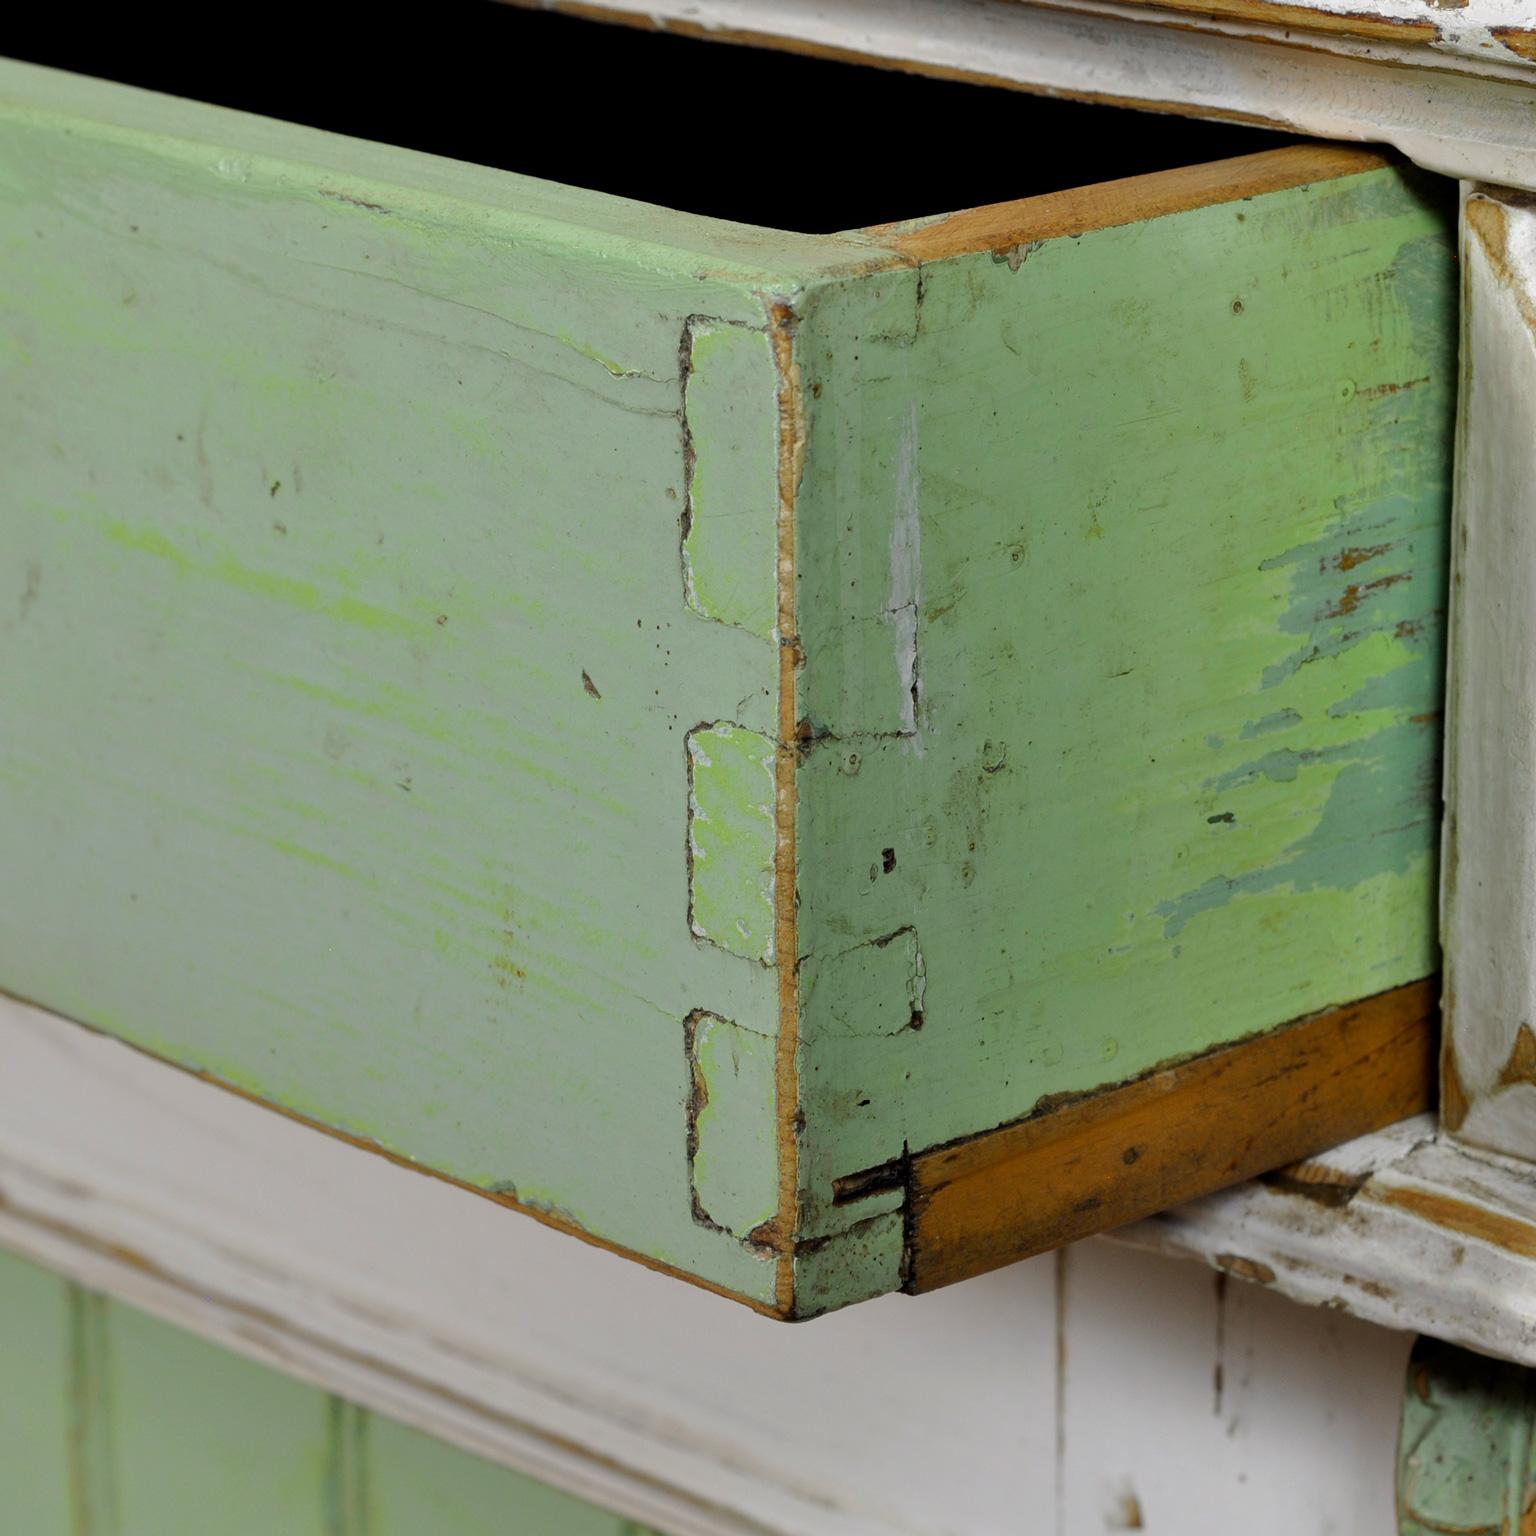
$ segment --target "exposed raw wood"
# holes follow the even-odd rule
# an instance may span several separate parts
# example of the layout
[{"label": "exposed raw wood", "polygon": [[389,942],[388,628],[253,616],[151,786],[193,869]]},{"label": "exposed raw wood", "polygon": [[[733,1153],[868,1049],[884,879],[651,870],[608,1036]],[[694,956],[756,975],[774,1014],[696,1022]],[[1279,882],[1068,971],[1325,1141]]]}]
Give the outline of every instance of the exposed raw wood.
[{"label": "exposed raw wood", "polygon": [[1181,1206],[1113,1234],[1116,1241],[1197,1258],[1244,1279],[1256,1279],[1298,1302],[1335,1308],[1381,1325],[1427,1334],[1490,1355],[1536,1366],[1536,1188],[1526,1164],[1466,1148],[1437,1134],[1434,1117],[1425,1114],[1264,1179]]},{"label": "exposed raw wood", "polygon": [[[1123,1426],[1123,1468],[1158,1518],[1201,1536],[1235,1528],[1261,1536],[1322,1529],[1323,1512],[1367,1536],[1371,1506],[1387,1507],[1402,1343],[1363,1328],[1303,1315],[1234,1283],[1223,1292],[1193,1268],[1103,1245],[1074,1248],[1056,1283],[1053,1257],[918,1298],[890,1297],[793,1330],[609,1256],[202,1084],[108,1038],[9,1002],[0,1005],[0,1243],[260,1361],[678,1536],[912,1536],[913,1531],[1016,1533],[1021,1507],[1053,1530],[1053,1470],[1065,1456],[1064,1530],[1097,1530],[1105,1425]],[[55,1469],[49,1399],[40,1391],[0,1445],[0,1469],[46,1496]],[[49,1335],[0,1313],[0,1347],[9,1384],[48,1355]],[[1156,1383],[1167,1431],[1152,1441],[1136,1435],[1139,1382]],[[1225,1317],[1229,1378],[1222,1416],[1208,1411]],[[1310,1469],[1304,1492],[1275,1460],[1276,1434]],[[1428,1290],[1465,1274],[1427,1267],[1408,1280]],[[1067,1368],[1056,1384],[1058,1330]],[[1502,1299],[1523,1306],[1536,1286]]]},{"label": "exposed raw wood", "polygon": [[1379,168],[1388,163],[1381,155],[1367,150],[1335,145],[1310,145],[1205,163],[1151,176],[1139,176],[953,213],[931,220],[885,226],[869,231],[890,247],[921,263],[979,251],[1003,252],[1029,241],[1073,236],[1209,206],[1233,202]]},{"label": "exposed raw wood", "polygon": [[1078,98],[1261,123],[1326,138],[1390,143],[1427,169],[1515,186],[1536,187],[1536,123],[1530,110],[1531,66],[1522,52],[1529,20],[1518,0],[1474,0],[1465,7],[1430,7],[1421,0],[1379,0],[1367,8],[1304,0],[1262,21],[1246,2],[1227,13],[1220,0],[1206,12],[1094,0],[977,0],[960,7],[947,0],[889,0],[878,6],[845,0],[516,0],[632,25],[659,27],[716,40],[767,46]]},{"label": "exposed raw wood", "polygon": [[1396,989],[1360,1004],[1324,1013],[1154,1074],[1146,1079],[912,1160],[907,1286],[921,1292],[1133,1220],[1424,1111],[1433,1101],[1437,1008],[1433,980]]},{"label": "exposed raw wood", "polygon": [[1395,42],[1437,42],[1441,37],[1440,29],[1428,15],[1392,15],[1383,9],[1369,10],[1342,7],[1330,0],[1325,4],[1280,3],[1276,0],[1147,0],[1139,6],[1135,0],[1126,0],[1125,9],[1163,10],[1221,21],[1258,23],[1265,26],[1336,35],[1340,37]]}]

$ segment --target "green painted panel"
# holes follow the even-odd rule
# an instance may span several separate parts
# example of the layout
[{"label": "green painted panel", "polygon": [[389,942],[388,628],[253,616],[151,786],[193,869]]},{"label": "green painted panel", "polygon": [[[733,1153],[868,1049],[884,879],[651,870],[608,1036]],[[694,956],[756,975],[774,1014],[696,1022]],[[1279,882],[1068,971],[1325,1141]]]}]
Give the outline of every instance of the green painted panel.
[{"label": "green painted panel", "polygon": [[[0,864],[0,987],[763,1305],[784,1300],[758,1228],[798,1241],[804,1313],[899,1283],[902,1191],[887,1177],[832,1197],[837,1181],[1024,1116],[1048,1095],[1086,1090],[1432,971],[1441,647],[1455,300],[1450,208],[1419,177],[1387,168],[1110,228],[922,262],[868,234],[807,238],[719,223],[17,66],[0,66],[0,427],[9,446],[0,555]],[[798,1211],[779,1208],[783,1146],[797,1149]],[[798,994],[799,1053],[776,1049]],[[798,953],[775,952],[794,914]]]},{"label": "green painted panel", "polygon": [[302,1384],[0,1252],[0,1475],[6,1531],[25,1536],[417,1536],[653,1536],[640,1526]]},{"label": "green painted panel", "polygon": [[64,1281],[13,1256],[0,1251],[0,1487],[6,1528],[30,1536],[79,1536],[71,1517],[71,1380],[69,1368],[71,1329],[70,1289]]},{"label": "green painted panel", "polygon": [[415,1536],[440,1532],[454,1536],[650,1536],[641,1527],[408,1428],[376,1418],[370,1422],[369,1456],[372,1521],[367,1536]]},{"label": "green painted panel", "polygon": [[964,255],[883,282],[847,284],[811,296],[797,344],[808,395],[807,466],[796,513],[805,714],[813,743],[800,770],[800,951],[815,958],[909,932],[922,954],[923,1028],[890,1030],[909,1003],[905,976],[867,986],[868,1027],[849,1028],[846,992],[822,986],[819,958],[801,967],[802,1235],[824,1235],[868,1214],[862,1201],[831,1207],[832,1180],[1024,1116],[1045,1096],[1115,1083],[1180,1056],[1429,974],[1436,966],[1434,894],[1456,286],[1446,204],[1425,180],[1389,169],[1041,243],[1022,264]]},{"label": "green painted panel", "polygon": [[[0,865],[0,980],[6,988],[313,1117],[761,1300],[773,1294],[771,1266],[691,1213],[684,1020],[699,1007],[771,1032],[776,978],[729,950],[771,943],[771,922],[699,900],[724,949],[689,932],[685,735],[701,720],[737,721],[737,747],[771,729],[777,650],[770,639],[689,609],[680,567],[686,473],[680,346],[700,313],[715,317],[761,387],[765,265],[788,293],[825,241],[783,239],[11,65],[0,72],[0,420],[8,449],[0,543]],[[728,570],[733,538],[761,552],[751,517],[726,505],[742,421],[702,403],[690,428],[712,570]],[[761,439],[774,444],[773,392],[759,388]],[[700,379],[738,366],[709,352]]]},{"label": "green painted panel", "polygon": [[1524,1536],[1536,1512],[1536,1380],[1529,1368],[1480,1356],[1434,1339],[1422,1338],[1415,1345],[1404,1395],[1398,1453],[1397,1495],[1400,1536]]},{"label": "green painted panel", "polygon": [[331,1519],[330,1506],[347,1507],[343,1481],[337,1470],[344,1460],[332,1443],[334,1411],[327,1396],[125,1306],[97,1301],[110,1310],[103,1411],[107,1413],[118,1519],[110,1529],[118,1536],[203,1536],[216,1512],[220,1536],[351,1536],[357,1523]]}]

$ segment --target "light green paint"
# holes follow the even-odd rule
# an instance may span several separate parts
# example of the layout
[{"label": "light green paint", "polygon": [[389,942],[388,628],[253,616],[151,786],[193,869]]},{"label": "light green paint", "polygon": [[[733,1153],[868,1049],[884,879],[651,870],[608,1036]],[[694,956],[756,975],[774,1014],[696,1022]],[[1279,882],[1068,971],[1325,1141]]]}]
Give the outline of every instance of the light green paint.
[{"label": "light green paint", "polygon": [[[16,66],[0,67],[0,421],[9,449],[0,577],[0,985],[469,1183],[496,1190],[755,1301],[774,1298],[774,1268],[746,1238],[779,1182],[779,1115],[768,1111],[781,965],[798,968],[802,1314],[899,1283],[900,1191],[834,1204],[835,1180],[1027,1115],[1045,1095],[1087,1089],[1432,971],[1435,806],[1454,300],[1449,209],[1395,168],[1034,245],[1027,263],[972,254],[915,266],[868,236],[798,237],[714,222]],[[776,531],[780,469],[794,461],[798,631],[797,955],[775,955]],[[714,1106],[695,1119],[689,1020],[732,1020],[703,1074]],[[771,328],[789,308],[799,414],[782,417]]]},{"label": "light green paint", "polygon": [[[913,274],[830,287],[809,298],[797,343],[810,414],[797,522],[802,708],[817,732],[800,774],[801,1107],[802,1234],[846,1228],[892,1196],[832,1205],[834,1180],[1024,1116],[1045,1096],[1117,1082],[1178,1057],[1431,973],[1437,965],[1433,906],[1455,292],[1448,210],[1416,179],[1389,170],[1043,243],[1017,270],[986,255],[936,262]],[[822,958],[905,928],[924,955],[924,1025],[920,1031],[849,1028],[847,993],[822,986]],[[866,987],[866,1018],[900,1013],[901,978]],[[915,599],[915,636],[894,620]],[[904,695],[915,641],[917,696]]]},{"label": "light green paint", "polygon": [[[701,893],[718,944],[689,932],[687,733],[701,721],[737,721],[737,749],[773,730],[777,651],[769,640],[689,610],[681,572],[683,339],[700,316],[760,349],[766,293],[791,295],[843,245],[726,226],[20,66],[0,66],[0,332],[9,338],[0,421],[7,445],[0,579],[0,986],[472,1183],[500,1190],[757,1300],[772,1296],[772,1268],[733,1237],[694,1220],[688,1166],[685,1019],[702,1007],[771,1033],[778,1012],[775,976],[729,949],[766,954],[772,923]],[[709,558],[727,570],[733,528],[752,549],[763,542],[724,502],[739,424],[701,399],[694,449],[717,483]],[[760,436],[774,442],[775,404],[766,394]],[[723,803],[711,831],[742,827]]]},{"label": "light green paint", "polygon": [[770,738],[728,723],[719,723],[692,731],[687,738],[689,785],[690,924],[695,934],[735,954],[768,964],[774,959],[775,747]]},{"label": "light green paint", "polygon": [[87,1303],[103,1309],[107,1388],[98,1410],[104,1420],[102,1442],[110,1460],[119,1513],[116,1525],[90,1525],[91,1536],[191,1536],[214,1527],[224,1536],[363,1536],[367,1526],[348,1515],[355,1498],[337,1487],[334,1467],[344,1455],[345,1417],[323,1394],[106,1298],[87,1295]]},{"label": "light green paint", "polygon": [[369,1421],[371,1484],[374,1498],[369,1536],[551,1536],[655,1536],[641,1527],[405,1427],[380,1419]]},{"label": "light green paint", "polygon": [[71,1337],[70,1288],[62,1280],[0,1251],[0,1479],[7,1527],[27,1536],[82,1536],[72,1519],[71,1374],[68,1366]]},{"label": "light green paint", "polygon": [[690,327],[684,410],[689,460],[686,497],[686,536],[683,543],[685,590],[689,605],[702,616],[738,626],[765,639],[773,639],[777,615],[778,375],[769,336],[764,330],[695,322]]},{"label": "light green paint", "polygon": [[20,1536],[358,1536],[655,1536],[631,1522],[269,1370],[5,1254],[0,1254],[0,1469],[4,1474],[4,1527]]},{"label": "light green paint", "polygon": [[744,1239],[777,1214],[779,1195],[777,1161],[761,1154],[776,1132],[775,1038],[706,1014],[694,1020],[690,1045],[695,1088],[692,1119],[692,1176],[699,1217]]},{"label": "light green paint", "polygon": [[1536,1506],[1536,1382],[1528,1368],[1480,1356],[1426,1337],[1416,1342],[1405,1386],[1398,1450],[1397,1495],[1399,1536],[1519,1536],[1528,1526],[1530,1510]]}]

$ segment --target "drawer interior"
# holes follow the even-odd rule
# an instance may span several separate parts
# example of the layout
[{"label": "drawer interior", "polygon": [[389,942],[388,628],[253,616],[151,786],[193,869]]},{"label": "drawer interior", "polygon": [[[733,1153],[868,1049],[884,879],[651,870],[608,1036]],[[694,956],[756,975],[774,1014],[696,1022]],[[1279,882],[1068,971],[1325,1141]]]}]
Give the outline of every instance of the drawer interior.
[{"label": "drawer interior", "polygon": [[988,204],[1270,149],[1295,141],[1267,129],[1166,115],[868,68],[862,65],[616,26],[485,0],[450,0],[417,25],[383,24],[348,7],[319,8],[278,0],[233,42],[196,49],[183,44],[207,30],[204,12],[182,4],[156,9],[152,24],[130,11],[82,27],[69,8],[26,7],[0,29],[0,51],[18,59],[712,217],[809,233],[849,229]]}]

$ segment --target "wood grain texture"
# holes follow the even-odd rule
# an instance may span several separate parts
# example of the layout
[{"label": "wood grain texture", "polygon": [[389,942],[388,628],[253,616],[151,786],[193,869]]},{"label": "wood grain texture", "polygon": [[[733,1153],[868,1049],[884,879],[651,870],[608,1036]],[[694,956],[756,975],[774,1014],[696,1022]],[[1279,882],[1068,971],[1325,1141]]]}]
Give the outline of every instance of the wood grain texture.
[{"label": "wood grain texture", "polygon": [[1445,556],[1455,381],[1452,210],[1431,185],[1392,166],[1314,182],[1311,151],[1297,151],[1291,187],[1115,225],[940,258],[815,293],[797,341],[808,393],[806,468],[797,508],[803,750],[799,773],[801,1238],[861,1232],[848,1292],[900,1281],[900,1180],[849,1178],[1031,1114],[1042,1101],[1126,1081],[1165,1063],[1423,978],[1435,968]]},{"label": "wood grain texture", "polygon": [[907,1287],[922,1292],[1125,1223],[1313,1153],[1417,1113],[1433,1103],[1437,1015],[1435,984],[1428,980],[1304,1020],[1023,1122],[911,1160]]},{"label": "wood grain texture", "polygon": [[1536,1366],[1536,1198],[1524,1163],[1490,1156],[1438,1132],[1435,1115],[1426,1113],[1267,1176],[1115,1231],[1116,1242],[1203,1261],[1226,1273],[1256,1281],[1294,1302],[1344,1312],[1385,1328],[1429,1335],[1487,1355]]},{"label": "wood grain texture", "polygon": [[[0,984],[284,1109],[765,1305],[776,1296],[772,1258],[695,1216],[689,1178],[685,1020],[698,1009],[775,1036],[773,750],[779,657],[772,633],[778,422],[767,295],[869,262],[866,248],[702,220],[33,69],[0,71],[0,200],[7,475],[0,561],[5,572],[0,843],[7,868],[28,873],[0,899]],[[688,733],[702,720],[764,748],[718,771],[741,805],[701,790],[712,824],[690,828]],[[738,1153],[754,1186],[775,1184],[776,1106],[756,1098],[710,1163]]]},{"label": "wood grain texture", "polygon": [[1314,0],[1310,3],[1285,3],[1281,0],[1130,0],[1136,8],[1209,18],[1222,22],[1248,23],[1356,39],[1393,42],[1438,42],[1441,34],[1436,18],[1421,14],[1394,14],[1385,7],[1366,8],[1340,5],[1333,0]]},{"label": "wood grain texture", "polygon": [[[974,0],[959,9],[949,0],[911,0],[881,8],[852,0],[516,0],[621,24],[661,28],[711,40],[777,48],[951,79],[1158,111],[1256,123],[1321,137],[1392,145],[1426,170],[1536,190],[1536,133],[1529,110],[1530,64],[1519,50],[1531,21],[1524,0],[1471,0],[1464,6],[1426,4],[1426,0],[1378,0],[1367,6],[1340,7],[1331,0],[1297,0],[1297,24],[1101,0]],[[1352,34],[1349,15],[1379,22],[1380,36]]]},{"label": "wood grain texture", "polygon": [[15,589],[0,617],[0,858],[25,876],[0,889],[0,984],[320,1126],[784,1316],[808,1316],[902,1284],[903,1191],[887,1179],[840,1199],[849,1177],[1298,1016],[1424,975],[1430,967],[1452,263],[1444,209],[1411,173],[1350,151],[1300,149],[915,229],[805,238],[717,223],[10,65],[0,71],[3,408],[14,443],[0,547]]},{"label": "wood grain texture", "polygon": [[1192,166],[1152,176],[1137,176],[948,214],[932,219],[876,227],[869,231],[887,245],[920,263],[981,252],[1009,253],[1031,241],[1071,237],[1215,205],[1240,201],[1382,168],[1388,163],[1376,152],[1347,146],[1318,144],[1269,151]]},{"label": "wood grain texture", "polygon": [[1536,916],[1536,779],[1532,768],[1536,739],[1530,700],[1536,693],[1536,654],[1530,620],[1536,600],[1530,521],[1536,472],[1536,441],[1530,429],[1536,409],[1536,214],[1528,197],[1473,186],[1463,207],[1463,378],[1456,494],[1444,905],[1447,985],[1441,1116],[1449,1132],[1470,1143],[1527,1160],[1536,1155],[1536,958],[1530,941]]}]

